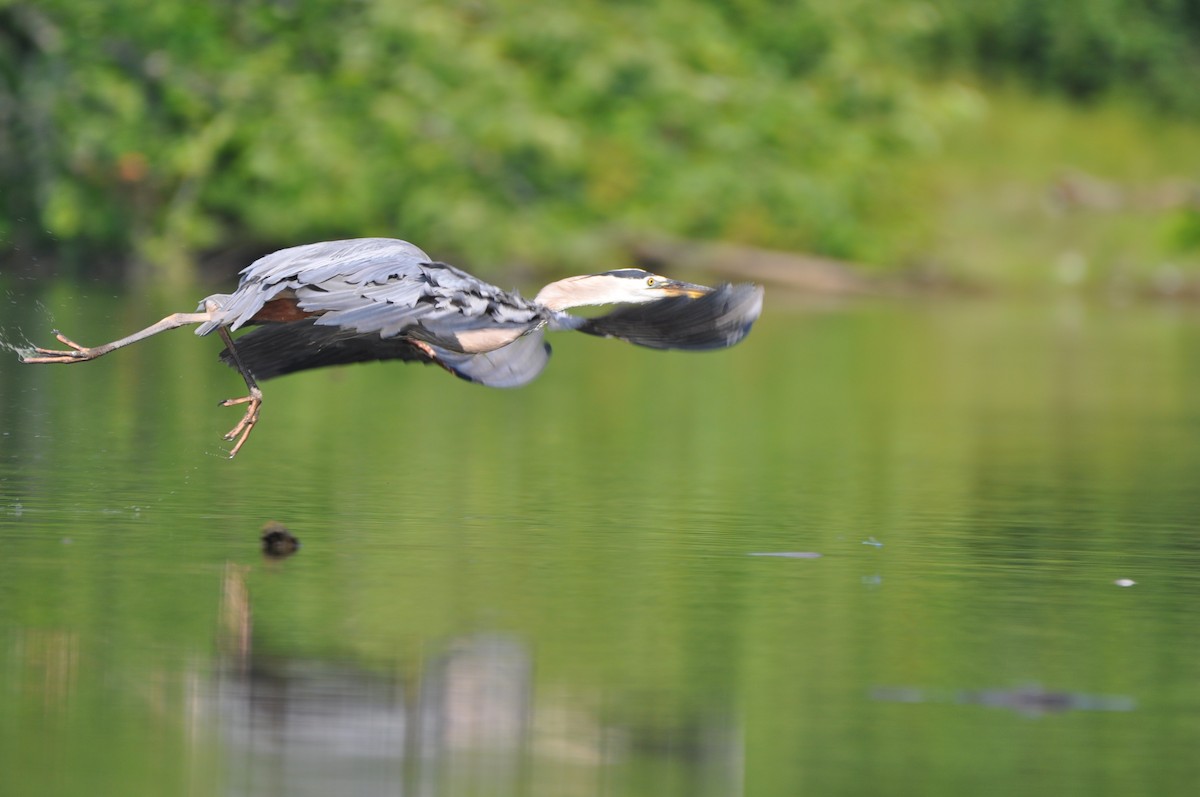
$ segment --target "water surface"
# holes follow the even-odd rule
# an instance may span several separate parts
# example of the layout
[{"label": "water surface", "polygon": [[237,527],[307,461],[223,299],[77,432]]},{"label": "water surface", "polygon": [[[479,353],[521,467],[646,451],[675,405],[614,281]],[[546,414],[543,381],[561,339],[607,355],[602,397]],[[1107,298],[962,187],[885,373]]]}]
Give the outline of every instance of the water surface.
[{"label": "water surface", "polygon": [[[89,364],[33,367],[0,360],[0,771],[10,794],[493,794],[497,795],[1186,794],[1200,779],[1200,637],[1199,633],[1200,317],[1189,308],[950,302],[808,306],[768,295],[766,315],[741,347],[703,355],[646,351],[608,341],[557,336],[552,364],[536,383],[516,391],[485,390],[426,367],[386,364],[327,370],[268,381],[262,422],[235,461],[219,438],[241,415],[216,403],[241,391],[240,378],[215,360],[220,343],[176,331]],[[5,340],[48,342],[52,326],[88,344],[120,336],[181,307],[72,287],[7,285],[0,322]],[[261,555],[258,533],[275,519],[301,539],[299,553],[279,561]]]}]

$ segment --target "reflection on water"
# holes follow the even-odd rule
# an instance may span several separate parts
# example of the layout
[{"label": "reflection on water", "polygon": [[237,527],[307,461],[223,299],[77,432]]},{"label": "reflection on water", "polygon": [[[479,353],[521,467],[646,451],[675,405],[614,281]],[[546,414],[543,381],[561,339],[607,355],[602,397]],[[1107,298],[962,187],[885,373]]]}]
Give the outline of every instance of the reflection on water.
[{"label": "reflection on water", "polygon": [[948,691],[942,692],[914,687],[880,687],[870,690],[871,699],[887,702],[910,703],[939,703],[982,706],[1006,709],[1030,716],[1069,711],[1133,711],[1137,703],[1132,697],[1113,695],[1093,695],[1063,691],[1048,690],[1037,686],[1026,686],[1015,688]]},{"label": "reflection on water", "polygon": [[220,669],[207,710],[213,711],[224,748],[228,794],[267,795],[383,794],[391,785],[402,783],[406,724],[405,703],[398,684],[352,668],[341,668],[320,662],[250,659],[246,670]]},{"label": "reflection on water", "polygon": [[215,669],[215,681],[198,707],[200,717],[214,724],[224,749],[229,794],[270,795],[379,794],[382,787],[402,783],[407,720],[403,686],[398,681],[354,667],[315,660],[291,659],[254,655],[253,610],[246,582],[247,566],[227,564],[223,582],[219,648],[224,652]]},{"label": "reflection on water", "polygon": [[[564,695],[535,707],[533,658],[528,644],[515,637],[486,631],[437,643],[412,674],[376,673],[351,664],[315,659],[288,659],[254,653],[253,613],[245,581],[247,566],[227,565],[223,585],[221,656],[212,685],[196,708],[202,721],[214,725],[225,751],[228,795],[484,794],[505,795],[530,793],[532,757],[592,770],[616,766],[631,756],[681,761],[688,768],[703,774],[689,794],[739,795],[742,752],[734,729],[726,721],[673,729],[667,734],[652,728],[606,725]],[[556,793],[554,783],[547,783],[546,793]]]},{"label": "reflection on water", "polygon": [[[238,376],[215,361],[219,345],[168,334],[83,367],[35,369],[0,357],[0,792],[31,795],[306,794],[680,795],[1189,793],[1200,780],[1196,610],[1200,596],[1200,445],[1200,314],[1176,308],[865,303],[817,310],[787,309],[777,302],[739,348],[695,358],[562,338],[553,369],[522,391],[487,391],[414,366],[364,366],[299,375],[270,397],[271,422],[233,462],[225,458],[219,401],[238,388]],[[37,301],[16,301],[1,334],[34,337],[53,326],[88,329],[101,341],[175,308],[57,288]],[[304,544],[281,559],[263,535],[283,531]]]}]

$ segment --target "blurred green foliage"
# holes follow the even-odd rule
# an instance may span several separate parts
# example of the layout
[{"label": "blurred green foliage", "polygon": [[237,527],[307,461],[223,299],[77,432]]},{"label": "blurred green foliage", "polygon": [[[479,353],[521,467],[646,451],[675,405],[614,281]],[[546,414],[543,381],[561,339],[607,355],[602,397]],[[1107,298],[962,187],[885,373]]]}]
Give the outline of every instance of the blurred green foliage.
[{"label": "blurred green foliage", "polygon": [[1000,0],[966,3],[956,0],[933,0],[937,23],[931,26],[922,44],[922,54],[932,65],[963,67],[993,78],[1017,77],[1038,88],[1083,100],[1114,92],[1135,95],[1157,107],[1194,116],[1200,113],[1200,11],[1200,5],[1192,0]]},{"label": "blurred green foliage", "polygon": [[[0,0],[0,245],[11,257],[52,253],[65,269],[85,273],[106,260],[183,275],[198,255],[244,261],[279,246],[344,236],[383,235],[410,238],[441,257],[483,269],[518,263],[564,270],[618,256],[622,241],[644,234],[723,240],[882,262],[895,255],[871,231],[875,215],[903,213],[902,188],[890,178],[898,158],[935,147],[942,132],[972,109],[955,90],[933,87],[923,68],[1004,65],[1082,94],[1080,75],[1092,75],[1097,89],[1123,81],[1183,108],[1196,90],[1166,80],[1196,50],[1185,35],[1198,27],[1182,2],[1139,6],[1134,27],[1116,24],[1132,2],[1068,3],[1088,25],[1018,0],[988,6],[866,0],[587,3],[354,0],[260,0],[256,2]],[[1124,58],[1093,63],[1095,41]],[[1029,40],[1042,43],[1041,60],[1029,61]],[[1162,55],[1139,72],[1124,67]]]}]

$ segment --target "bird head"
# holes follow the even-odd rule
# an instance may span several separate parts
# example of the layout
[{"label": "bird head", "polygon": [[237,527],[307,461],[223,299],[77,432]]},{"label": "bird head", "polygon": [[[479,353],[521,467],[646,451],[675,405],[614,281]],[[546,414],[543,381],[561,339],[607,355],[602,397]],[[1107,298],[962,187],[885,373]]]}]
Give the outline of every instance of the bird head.
[{"label": "bird head", "polygon": [[641,304],[676,296],[699,297],[711,291],[708,287],[670,279],[638,268],[626,268],[599,273],[572,277],[549,284],[540,291],[535,300],[555,310],[562,310],[572,307],[611,304]]}]

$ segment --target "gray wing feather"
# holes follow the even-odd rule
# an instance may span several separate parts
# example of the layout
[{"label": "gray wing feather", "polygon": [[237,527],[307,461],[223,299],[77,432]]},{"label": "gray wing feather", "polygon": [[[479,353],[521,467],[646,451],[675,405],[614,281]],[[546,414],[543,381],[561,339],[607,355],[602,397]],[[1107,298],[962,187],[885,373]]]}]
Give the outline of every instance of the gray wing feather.
[{"label": "gray wing feather", "polygon": [[407,307],[384,302],[369,304],[351,309],[327,312],[318,318],[316,323],[323,326],[331,326],[354,330],[359,333],[380,332],[397,323],[414,323],[423,315],[428,313],[428,309],[416,307]]},{"label": "gray wing feather", "polygon": [[363,297],[378,302],[385,302],[402,306],[414,306],[422,298],[428,294],[430,285],[423,279],[407,277],[399,277],[394,280],[380,285],[374,285],[363,287],[360,292]]},{"label": "gray wing feather", "polygon": [[518,339],[509,345],[482,354],[463,354],[432,346],[437,360],[463,379],[491,387],[504,388],[515,388],[526,384],[538,376],[545,367],[551,354],[551,347],[543,340],[543,332],[539,329]]},{"label": "gray wing feather", "polygon": [[299,274],[304,274],[306,283],[317,284],[348,275],[355,275],[355,281],[360,283],[381,282],[401,273],[415,273],[414,269],[421,264],[431,262],[431,258],[421,249],[406,241],[383,238],[365,238],[314,243],[290,248],[264,256],[242,271],[242,284],[254,282],[270,285],[291,280]]},{"label": "gray wing feather", "polygon": [[[477,279],[455,267],[433,261],[420,249],[405,241],[375,238],[317,243],[283,250],[263,257],[243,270],[238,290],[231,295],[215,294],[204,301],[218,306],[211,319],[198,327],[197,334],[207,334],[221,324],[236,329],[250,321],[269,301],[281,296],[294,296],[300,309],[318,316],[315,324],[351,330],[359,334],[375,333],[384,338],[403,335],[454,351],[479,351],[482,347],[506,343],[516,336],[544,325],[549,313],[539,305]],[[471,333],[496,332],[494,344],[489,337]]]},{"label": "gray wing feather", "polygon": [[302,288],[314,305],[320,305],[319,295],[332,302],[351,301],[354,297],[345,293],[344,287],[384,284],[398,279],[416,282],[423,279],[423,265],[432,262],[427,254],[413,244],[397,239],[368,238],[315,243],[281,250],[260,258],[242,271],[238,289],[232,294],[215,294],[202,301],[199,309],[204,310],[210,301],[218,307],[211,320],[199,326],[195,334],[206,335],[222,324],[237,329],[247,322],[269,301],[289,290],[299,293]]}]

